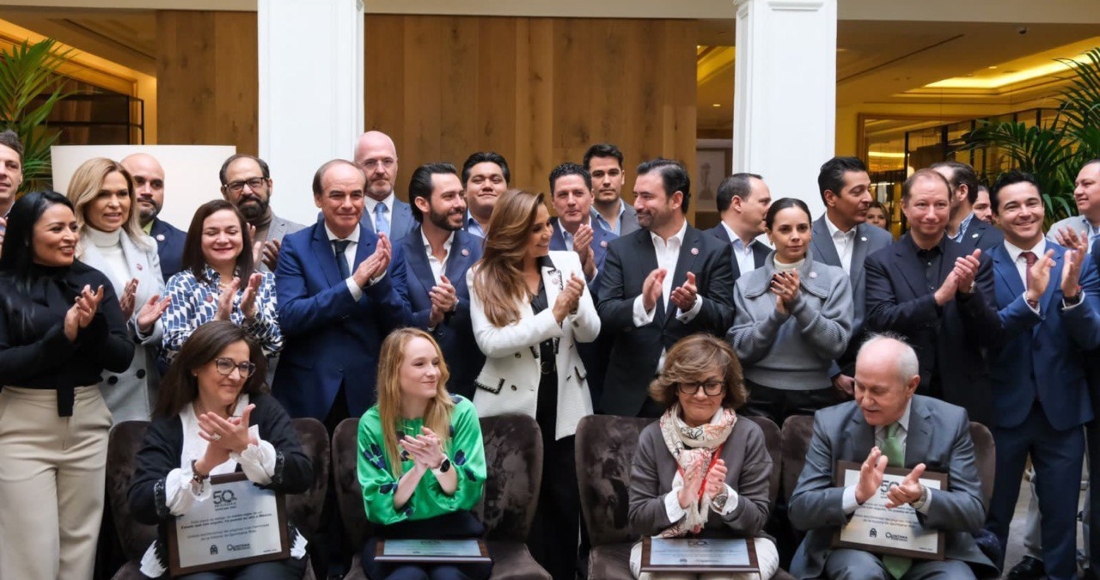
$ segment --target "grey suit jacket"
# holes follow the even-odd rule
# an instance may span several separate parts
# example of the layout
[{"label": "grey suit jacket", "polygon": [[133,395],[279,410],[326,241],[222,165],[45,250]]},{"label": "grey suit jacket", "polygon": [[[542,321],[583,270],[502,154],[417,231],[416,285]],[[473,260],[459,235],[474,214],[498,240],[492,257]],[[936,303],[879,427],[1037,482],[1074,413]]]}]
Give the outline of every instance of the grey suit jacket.
[{"label": "grey suit jacket", "polygon": [[[763,433],[759,426],[752,421],[739,417],[722,449],[721,456],[727,468],[726,484],[738,493],[738,504],[731,512],[723,516],[711,512],[701,536],[767,537],[763,530],[769,511],[769,479],[774,465],[767,450]],[[671,490],[679,466],[663,440],[658,421],[648,425],[641,433],[637,449],[634,455],[630,481],[628,518],[632,531],[645,536],[654,536],[671,526],[663,500]]]},{"label": "grey suit jacket", "polygon": [[[286,235],[305,229],[305,226],[280,217],[273,214],[272,219],[267,236],[267,241],[277,241],[281,242]],[[264,272],[272,272],[261,260],[256,266],[259,271]]]},{"label": "grey suit jacket", "polygon": [[[932,491],[928,515],[918,514],[923,526],[945,532],[945,558],[969,562],[979,577],[997,571],[992,563],[975,544],[972,534],[984,524],[986,513],[966,411],[960,407],[932,398],[916,395],[912,398],[904,466],[909,470],[919,463],[925,463],[927,470],[948,473],[949,482],[947,491]],[[875,444],[874,427],[868,424],[855,401],[850,401],[821,410],[815,414],[814,429],[804,468],[789,503],[789,518],[794,528],[809,531],[792,560],[791,573],[798,578],[818,578],[831,551],[832,537],[849,520],[842,508],[843,488],[834,484],[834,467],[837,461],[863,462]]]},{"label": "grey suit jacket", "polygon": [[83,242],[80,261],[103,272],[111,281],[116,294],[121,298],[130,279],[136,278],[138,282],[135,298],[134,312],[127,324],[127,329],[136,346],[130,367],[120,374],[104,370],[101,376],[101,391],[115,423],[132,420],[148,420],[158,395],[160,375],[156,365],[159,346],[162,340],[163,328],[161,320],[157,320],[152,331],[147,336],[138,335],[136,319],[141,307],[154,295],[165,297],[165,285],[161,271],[156,241],[142,233],[146,246],[142,248],[123,231],[120,241],[128,270],[128,279],[118,280],[97,247],[87,239]]},{"label": "grey suit jacket", "polygon": [[[856,352],[861,343],[866,304],[866,278],[864,264],[866,257],[876,251],[893,243],[893,236],[885,230],[864,222],[856,227],[855,241],[849,275],[852,288],[853,316],[851,340],[847,352],[838,359],[839,366],[833,372],[842,371],[851,376]],[[814,260],[833,266],[842,267],[841,261],[833,242],[826,221],[827,216],[823,215],[812,224],[811,253]]]},{"label": "grey suit jacket", "polygon": [[1087,219],[1083,216],[1078,215],[1069,217],[1061,220],[1053,224],[1049,229],[1047,233],[1047,239],[1054,243],[1058,243],[1055,239],[1054,234],[1064,228],[1070,228],[1074,230],[1080,235],[1088,237],[1089,233],[1089,227]]}]

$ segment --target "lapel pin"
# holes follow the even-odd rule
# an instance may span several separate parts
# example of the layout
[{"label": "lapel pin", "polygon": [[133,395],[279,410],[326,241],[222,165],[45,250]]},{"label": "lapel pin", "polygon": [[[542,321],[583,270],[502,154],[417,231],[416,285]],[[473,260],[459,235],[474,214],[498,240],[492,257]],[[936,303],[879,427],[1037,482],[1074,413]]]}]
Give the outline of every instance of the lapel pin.
[{"label": "lapel pin", "polygon": [[163,234],[159,234],[156,236],[156,240],[161,242],[165,240],[165,236]]},{"label": "lapel pin", "polygon": [[608,245],[606,240],[602,240],[600,243],[600,246],[604,248],[608,247],[606,246]]},{"label": "lapel pin", "polygon": [[693,247],[690,251],[691,251],[691,254],[696,256],[700,253],[699,252],[698,248]]},{"label": "lapel pin", "polygon": [[465,248],[464,247],[461,251],[461,253],[465,258],[465,256],[469,256],[469,250]]},{"label": "lapel pin", "polygon": [[143,268],[142,264],[138,263],[137,265],[136,263],[136,267],[138,271],[142,271],[143,269]]},{"label": "lapel pin", "polygon": [[977,233],[975,233],[970,237],[974,238],[978,238],[979,236],[979,234]]},{"label": "lapel pin", "polygon": [[867,238],[861,236],[860,240],[864,242],[868,241],[867,240]]},{"label": "lapel pin", "polygon": [[817,272],[810,272],[809,277],[812,278],[816,278],[817,276]]}]

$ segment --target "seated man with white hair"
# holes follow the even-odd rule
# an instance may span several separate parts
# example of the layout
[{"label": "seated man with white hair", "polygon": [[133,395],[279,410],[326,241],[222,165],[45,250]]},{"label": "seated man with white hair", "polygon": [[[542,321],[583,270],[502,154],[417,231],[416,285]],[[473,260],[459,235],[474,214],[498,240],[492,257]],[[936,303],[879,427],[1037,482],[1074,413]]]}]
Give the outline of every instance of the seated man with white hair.
[{"label": "seated man with white hair", "polygon": [[[792,562],[791,573],[798,578],[877,579],[975,578],[996,575],[995,565],[979,550],[972,535],[983,525],[987,508],[982,497],[967,414],[963,408],[939,400],[914,394],[920,380],[917,356],[911,346],[893,335],[883,334],[871,336],[860,349],[856,360],[855,400],[817,411],[805,466],[789,503],[789,517],[794,527],[808,532]],[[923,527],[945,534],[945,559],[941,561],[885,556],[850,548],[832,549],[833,537],[859,507],[879,491],[887,465],[911,470],[902,483],[889,489],[887,507],[912,504]],[[836,487],[834,469],[838,461],[862,462],[858,483],[847,487]],[[932,490],[918,481],[925,470],[948,474],[948,488]]]}]

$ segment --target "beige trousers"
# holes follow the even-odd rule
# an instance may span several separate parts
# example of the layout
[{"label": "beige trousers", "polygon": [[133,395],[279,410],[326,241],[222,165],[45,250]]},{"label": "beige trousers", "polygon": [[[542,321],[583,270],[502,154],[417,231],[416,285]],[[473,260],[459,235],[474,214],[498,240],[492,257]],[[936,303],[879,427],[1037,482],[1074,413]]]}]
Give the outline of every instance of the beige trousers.
[{"label": "beige trousers", "polygon": [[760,573],[724,573],[702,574],[686,573],[682,574],[672,573],[644,573],[640,571],[642,543],[638,541],[632,548],[630,560],[630,567],[634,577],[640,580],[769,580],[777,572],[779,561],[777,549],[772,541],[766,538],[755,538],[754,541]]},{"label": "beige trousers", "polygon": [[0,578],[28,580],[88,580],[92,579],[105,493],[105,468],[108,432],[111,426],[111,415],[96,386],[76,388],[73,417],[58,417],[56,391],[6,387],[0,392],[0,508]]}]

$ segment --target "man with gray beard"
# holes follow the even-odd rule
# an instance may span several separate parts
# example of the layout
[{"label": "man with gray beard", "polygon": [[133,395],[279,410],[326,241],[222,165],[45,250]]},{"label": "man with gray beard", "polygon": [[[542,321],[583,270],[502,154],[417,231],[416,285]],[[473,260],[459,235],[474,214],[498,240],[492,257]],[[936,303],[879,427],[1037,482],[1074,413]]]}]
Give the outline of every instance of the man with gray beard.
[{"label": "man with gray beard", "polygon": [[276,266],[282,239],[288,234],[303,230],[305,226],[276,216],[270,208],[270,199],[273,193],[273,183],[267,163],[260,158],[245,154],[236,154],[226,160],[219,173],[222,194],[226,200],[235,205],[255,231],[252,235],[253,242],[263,242],[261,254],[256,257],[255,261],[260,271],[273,272]]}]

